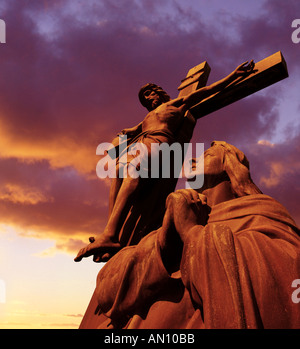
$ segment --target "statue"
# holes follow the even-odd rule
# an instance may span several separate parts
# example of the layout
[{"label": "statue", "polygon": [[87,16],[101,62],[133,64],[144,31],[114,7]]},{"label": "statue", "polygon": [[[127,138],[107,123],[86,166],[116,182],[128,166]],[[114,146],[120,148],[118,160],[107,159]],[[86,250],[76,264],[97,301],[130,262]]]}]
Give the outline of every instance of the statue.
[{"label": "statue", "polygon": [[[286,64],[281,53],[277,53],[255,64],[255,71],[253,61],[239,65],[229,76],[209,86],[205,87],[210,69],[206,62],[191,69],[179,88],[179,97],[173,100],[157,85],[147,84],[140,90],[139,99],[149,112],[144,121],[134,127],[120,132],[129,137],[129,144],[143,145],[146,150],[139,159],[134,155],[124,160],[122,150],[117,156],[117,172],[121,170],[122,175],[112,180],[109,203],[109,218],[103,233],[90,239],[90,244],[79,251],[75,261],[91,256],[95,262],[107,262],[98,275],[96,288],[81,324],[80,328],[250,328],[296,328],[300,326],[300,315],[291,298],[291,286],[300,275],[300,241],[298,227],[282,205],[260,191],[251,179],[248,160],[241,151],[225,142],[214,142],[204,155],[204,186],[197,190],[187,189],[174,192],[178,177],[153,179],[130,176],[131,170],[143,167],[143,162],[153,155],[151,145],[163,143],[172,144],[189,142],[197,119],[281,80],[288,76]],[[118,136],[113,142],[116,150],[120,150]],[[193,159],[195,168],[198,160]]]},{"label": "statue", "polygon": [[168,196],[162,226],[144,237],[137,245],[125,247],[109,260],[99,272],[94,295],[81,324],[81,328],[120,328],[137,329],[141,328],[194,329],[225,328],[300,328],[300,307],[291,300],[292,282],[300,276],[300,242],[299,229],[285,208],[278,202],[260,191],[251,178],[249,168],[249,163],[244,153],[226,142],[213,142],[211,147],[204,154],[204,186],[198,190],[189,189],[179,190]]},{"label": "statue", "polygon": [[[251,61],[250,63],[246,62],[238,66],[233,72],[223,79],[208,86],[203,87],[183,97],[179,97],[172,100],[162,88],[154,84],[147,84],[139,91],[139,98],[143,106],[147,108],[149,112],[144,120],[135,127],[123,130],[122,133],[131,138],[130,144],[134,143],[136,144],[141,143],[146,146],[145,159],[142,159],[133,166],[141,167],[144,162],[148,163],[148,158],[154,155],[151,151],[151,145],[154,143],[164,143],[171,144],[177,141],[177,136],[178,130],[181,126],[186,112],[200,102],[221,91],[227,86],[241,77],[247,76],[253,72],[255,62]],[[146,186],[150,184],[146,181],[142,181],[140,177],[135,178],[130,173],[132,164],[136,155],[130,155],[126,154],[126,162],[123,162],[121,153],[118,159],[117,168],[117,178],[112,179],[109,204],[109,216],[107,224],[103,232],[97,236],[90,238],[90,244],[80,250],[74,261],[81,261],[81,259],[93,255],[94,262],[103,262],[107,260],[124,246],[119,236],[120,230],[130,209],[133,205],[135,198],[135,194],[139,191],[141,186]],[[123,176],[118,176],[120,170]],[[164,202],[166,196],[162,196]]]}]

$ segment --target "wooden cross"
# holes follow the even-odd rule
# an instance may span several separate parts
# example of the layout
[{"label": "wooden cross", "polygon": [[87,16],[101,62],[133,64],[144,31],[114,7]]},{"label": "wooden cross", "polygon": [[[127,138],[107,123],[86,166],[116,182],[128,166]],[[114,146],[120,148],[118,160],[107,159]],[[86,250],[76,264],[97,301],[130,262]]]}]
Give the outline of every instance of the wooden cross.
[{"label": "wooden cross", "polygon": [[[208,98],[202,101],[191,109],[190,112],[196,120],[254,93],[283,79],[288,77],[288,72],[286,63],[281,52],[279,50],[278,52],[256,63],[254,69],[253,73],[246,77],[233,82],[223,90]],[[206,61],[189,70],[186,78],[182,80],[182,84],[178,87],[179,93],[179,97],[185,96],[191,92],[206,85],[210,71],[210,68]]]}]

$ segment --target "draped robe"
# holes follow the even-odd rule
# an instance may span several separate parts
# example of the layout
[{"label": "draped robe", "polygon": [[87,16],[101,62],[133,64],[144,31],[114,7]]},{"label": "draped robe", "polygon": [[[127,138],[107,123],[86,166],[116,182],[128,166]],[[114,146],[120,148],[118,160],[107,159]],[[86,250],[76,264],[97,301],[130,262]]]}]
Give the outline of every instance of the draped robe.
[{"label": "draped robe", "polygon": [[195,225],[189,232],[183,247],[179,271],[170,275],[164,265],[158,241],[160,230],[154,231],[142,239],[137,245],[125,247],[110,260],[105,265],[99,272],[95,291],[80,328],[181,329],[246,328],[300,328],[300,303],[294,303],[292,299],[292,282],[300,277],[300,244],[299,229],[285,208],[279,203],[267,195],[255,194],[227,201],[213,206],[206,226]]}]

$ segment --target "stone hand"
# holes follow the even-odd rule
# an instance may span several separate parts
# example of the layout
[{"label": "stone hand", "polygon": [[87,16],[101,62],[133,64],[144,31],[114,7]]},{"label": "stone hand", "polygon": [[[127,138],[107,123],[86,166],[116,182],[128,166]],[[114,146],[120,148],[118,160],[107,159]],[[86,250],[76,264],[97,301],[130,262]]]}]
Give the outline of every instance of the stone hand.
[{"label": "stone hand", "polygon": [[205,196],[192,189],[182,189],[177,191],[174,193],[170,194],[168,198],[169,204],[172,203],[174,225],[178,233],[184,242],[185,235],[190,228],[195,225],[205,225],[207,222],[208,216],[210,209],[207,205],[206,198]]},{"label": "stone hand", "polygon": [[93,237],[89,237],[90,244],[80,250],[74,260],[76,262],[80,261],[84,258],[88,257],[92,255],[95,257],[92,259],[96,262],[104,262],[108,260],[111,256],[118,252],[121,248],[120,243],[117,241],[104,234],[101,234],[95,238]]},{"label": "stone hand", "polygon": [[248,61],[247,61],[238,66],[234,71],[234,75],[237,77],[252,73],[254,68],[255,64],[253,60],[251,60],[249,64]]}]

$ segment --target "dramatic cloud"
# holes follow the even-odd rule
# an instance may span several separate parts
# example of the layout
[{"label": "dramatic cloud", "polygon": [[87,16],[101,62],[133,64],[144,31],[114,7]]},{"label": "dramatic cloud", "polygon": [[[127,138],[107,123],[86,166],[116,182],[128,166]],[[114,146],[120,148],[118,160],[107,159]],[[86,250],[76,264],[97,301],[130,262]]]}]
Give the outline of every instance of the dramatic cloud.
[{"label": "dramatic cloud", "polygon": [[252,170],[255,175],[255,180],[257,184],[262,190],[266,194],[270,195],[287,207],[292,216],[299,225],[300,219],[299,203],[300,187],[299,183],[300,167],[300,159],[299,161],[300,145],[299,136],[291,138],[283,144],[273,144],[261,141],[249,151],[249,159],[252,159]]},{"label": "dramatic cloud", "polygon": [[[289,137],[290,120],[295,120],[295,115],[282,115],[284,100],[289,93],[286,87],[296,85],[300,75],[298,49],[291,41],[291,23],[298,9],[298,1],[265,1],[258,15],[249,17],[223,11],[213,25],[211,20],[196,2],[190,1],[184,4],[174,1],[79,1],[10,1],[3,5],[2,17],[7,23],[7,43],[1,46],[0,117],[0,223],[14,226],[25,234],[35,234],[40,238],[56,239],[56,248],[75,251],[84,237],[101,231],[105,224],[107,213],[108,185],[97,178],[95,170],[99,158],[96,154],[97,144],[111,140],[117,132],[140,122],[146,112],[138,103],[137,92],[144,83],[151,81],[162,85],[173,98],[177,96],[177,86],[190,68],[205,60],[211,65],[212,70],[209,83],[225,76],[239,64],[249,59],[260,60],[280,50],[288,62],[290,78],[198,121],[193,138],[193,142],[204,142],[206,149],[212,140],[224,140],[242,149],[251,161],[253,176],[264,191],[284,203],[299,221],[299,211],[297,179],[299,175],[299,128],[293,125],[293,138]],[[270,145],[284,119],[281,134],[284,138],[280,144]]]}]

